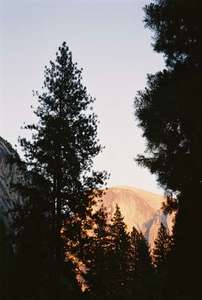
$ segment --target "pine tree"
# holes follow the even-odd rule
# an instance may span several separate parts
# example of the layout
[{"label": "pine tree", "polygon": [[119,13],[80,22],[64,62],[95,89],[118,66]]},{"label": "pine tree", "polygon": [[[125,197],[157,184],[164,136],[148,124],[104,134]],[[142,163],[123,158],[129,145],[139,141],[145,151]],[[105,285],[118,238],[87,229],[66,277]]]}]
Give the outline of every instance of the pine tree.
[{"label": "pine tree", "polygon": [[165,299],[166,297],[167,291],[168,271],[169,266],[168,265],[170,257],[170,254],[172,250],[172,237],[169,235],[168,230],[163,224],[161,221],[161,225],[159,229],[157,238],[154,243],[155,243],[155,246],[153,250],[153,257],[152,255],[153,260],[153,264],[154,264],[158,282],[158,287],[157,291],[158,299]]},{"label": "pine tree", "polygon": [[[81,70],[78,69],[77,64],[73,63],[71,53],[65,42],[64,42],[57,52],[55,61],[50,61],[50,67],[45,66],[44,81],[42,93],[35,92],[39,103],[35,113],[38,119],[38,123],[24,127],[32,132],[31,140],[23,138],[20,141],[24,151],[25,162],[30,178],[29,183],[26,182],[22,188],[27,197],[25,217],[29,219],[30,226],[34,231],[35,238],[39,233],[38,228],[35,224],[36,220],[32,217],[33,211],[39,219],[43,215],[48,224],[48,231],[47,238],[43,236],[45,242],[50,237],[51,246],[45,248],[46,255],[50,260],[51,271],[46,272],[47,276],[52,276],[52,284],[49,282],[47,289],[52,289],[51,297],[62,298],[61,292],[65,270],[65,246],[62,237],[62,229],[66,220],[71,220],[72,224],[67,222],[70,225],[68,229],[66,223],[66,239],[73,240],[75,231],[79,237],[81,229],[79,226],[72,227],[79,222],[73,222],[78,219],[80,223],[91,215],[91,209],[97,189],[101,187],[104,182],[106,177],[104,172],[96,172],[92,170],[93,162],[94,157],[100,153],[101,147],[97,138],[97,117],[92,111],[92,106],[94,99],[88,94],[86,89],[82,84]],[[23,238],[18,242],[23,244]],[[27,243],[29,243],[30,239],[27,234],[28,239]],[[23,223],[25,231],[28,231]],[[43,224],[42,229],[47,227]]]},{"label": "pine tree", "polygon": [[151,258],[148,244],[142,233],[137,231],[136,227],[133,227],[130,237],[131,244],[130,257],[130,286],[131,294],[133,298],[142,299],[154,299],[154,275]]},{"label": "pine tree", "polygon": [[128,295],[128,285],[129,263],[129,249],[130,245],[129,236],[126,230],[126,226],[123,220],[119,207],[117,206],[113,217],[110,224],[107,215],[106,210],[103,206],[98,210],[95,216],[95,222],[94,234],[91,239],[86,251],[88,255],[86,260],[87,272],[84,278],[86,279],[89,292],[88,295],[92,297],[92,299],[122,299]]},{"label": "pine tree", "polygon": [[202,134],[200,118],[201,114],[201,75],[202,71],[201,56],[201,48],[202,30],[201,25],[200,12],[202,5],[201,1],[196,1],[190,2],[177,0],[167,1],[157,0],[145,6],[145,25],[154,31],[154,49],[164,54],[166,61],[166,68],[162,71],[148,77],[147,87],[144,91],[140,91],[135,101],[136,109],[136,115],[139,121],[139,125],[143,130],[143,135],[147,140],[148,152],[151,155],[138,157],[139,163],[149,168],[151,172],[157,174],[159,183],[167,190],[174,193],[189,192],[192,188],[192,194],[195,189],[199,192],[202,170],[199,161],[202,148],[201,138]]},{"label": "pine tree", "polygon": [[94,220],[95,222],[92,235],[89,239],[89,243],[86,248],[85,259],[85,264],[87,271],[84,276],[87,285],[88,293],[92,298],[98,299],[109,298],[111,294],[111,289],[108,283],[108,278],[111,271],[111,247],[109,232],[108,215],[105,207],[102,205],[98,211],[94,215]]},{"label": "pine tree", "polygon": [[128,292],[129,292],[128,288],[129,276],[129,256],[130,242],[129,235],[126,230],[127,228],[122,215],[119,207],[116,204],[116,209],[110,226],[111,252],[110,266],[111,270],[109,274],[109,286],[111,289],[111,299],[120,299],[127,298]]},{"label": "pine tree", "polygon": [[157,272],[161,272],[161,269],[165,268],[167,260],[168,254],[170,252],[171,248],[171,238],[169,234],[167,229],[162,222],[159,229],[157,238],[154,242],[155,246],[153,250],[153,261],[154,265],[157,270]]},{"label": "pine tree", "polygon": [[[143,131],[143,135],[147,140],[147,155],[140,155],[137,160],[140,164],[149,168],[152,173],[156,174],[159,182],[166,191],[176,196],[177,214],[173,237],[174,246],[169,264],[170,280],[168,284],[170,291],[168,298],[177,299],[190,299],[197,295],[197,289],[200,285],[195,269],[200,258],[201,246],[195,246],[200,234],[201,221],[200,212],[202,207],[200,199],[202,194],[201,182],[202,178],[201,156],[202,148],[202,135],[201,116],[202,112],[201,101],[202,69],[202,57],[201,52],[202,28],[200,14],[202,7],[202,1],[192,1],[157,0],[152,2],[145,7],[145,25],[154,31],[154,49],[164,54],[166,65],[165,69],[153,75],[149,75],[146,89],[138,94],[135,102],[136,108],[136,116]],[[186,259],[192,256],[192,260]]]},{"label": "pine tree", "polygon": [[176,64],[188,62],[201,68],[202,59],[201,58],[202,46],[201,42],[202,30],[201,17],[200,13],[202,9],[202,4],[201,0],[196,0],[192,2],[177,0],[155,0],[145,6],[145,20],[146,26],[153,30],[155,32],[154,39],[154,51],[161,52],[165,55],[167,65],[172,67]]}]

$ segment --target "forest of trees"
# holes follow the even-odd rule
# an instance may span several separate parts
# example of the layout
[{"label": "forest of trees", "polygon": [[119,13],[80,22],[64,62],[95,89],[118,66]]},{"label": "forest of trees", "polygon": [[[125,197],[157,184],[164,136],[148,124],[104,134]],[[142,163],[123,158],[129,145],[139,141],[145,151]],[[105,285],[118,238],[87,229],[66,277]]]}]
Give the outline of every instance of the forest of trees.
[{"label": "forest of trees", "polygon": [[[39,104],[34,112],[38,120],[36,124],[26,125],[25,129],[31,132],[30,139],[20,138],[24,159],[16,161],[22,174],[14,188],[21,194],[24,200],[10,212],[12,220],[9,237],[6,235],[4,226],[0,223],[1,235],[6,242],[0,246],[0,274],[3,280],[1,295],[4,300],[32,300],[99,299],[176,300],[197,299],[200,294],[200,279],[201,245],[200,217],[202,209],[202,165],[199,160],[202,150],[201,98],[202,74],[202,25],[201,18],[202,0],[185,1],[179,0],[156,0],[145,6],[145,25],[154,32],[153,46],[155,51],[163,53],[165,60],[165,68],[155,74],[148,75],[147,86],[135,97],[135,114],[147,143],[146,155],[139,155],[137,161],[141,166],[149,168],[152,174],[156,174],[159,184],[164,188],[167,198],[164,208],[166,215],[175,211],[175,222],[172,236],[162,222],[152,251],[145,237],[135,227],[129,233],[118,205],[110,223],[105,207],[101,205],[95,211],[96,199],[101,202],[103,192],[106,186],[108,175],[106,171],[94,171],[93,160],[102,150],[97,134],[98,121],[92,107],[95,99],[90,96],[82,82],[82,71],[72,59],[72,54],[65,42],[59,47],[55,61],[50,61],[50,65],[45,67],[42,93],[34,92]],[[4,267],[5,262],[1,260],[2,253],[10,260],[9,268]],[[8,248],[10,253],[5,254]]]}]

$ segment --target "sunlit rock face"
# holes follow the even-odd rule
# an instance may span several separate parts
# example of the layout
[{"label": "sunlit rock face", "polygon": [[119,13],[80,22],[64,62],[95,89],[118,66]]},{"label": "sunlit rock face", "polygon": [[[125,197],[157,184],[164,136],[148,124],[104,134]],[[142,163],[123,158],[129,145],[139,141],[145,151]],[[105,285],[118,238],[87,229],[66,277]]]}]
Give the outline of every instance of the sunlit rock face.
[{"label": "sunlit rock face", "polygon": [[115,211],[116,205],[119,206],[127,226],[128,231],[132,231],[131,230],[134,225],[138,230],[142,232],[147,239],[151,248],[153,248],[154,244],[154,240],[156,239],[161,222],[171,230],[172,226],[171,216],[164,216],[162,209],[162,203],[166,200],[163,196],[156,194],[148,192],[136,188],[121,186],[117,187],[110,188],[106,191],[103,197],[103,203],[107,210],[109,214],[109,219],[111,219]]},{"label": "sunlit rock face", "polygon": [[0,137],[0,212],[1,218],[5,218],[7,211],[13,207],[13,204],[17,202],[17,201],[21,201],[21,199],[19,195],[13,188],[13,184],[16,183],[17,177],[19,173],[16,163],[11,163],[11,158],[17,155],[17,153],[7,141]]}]

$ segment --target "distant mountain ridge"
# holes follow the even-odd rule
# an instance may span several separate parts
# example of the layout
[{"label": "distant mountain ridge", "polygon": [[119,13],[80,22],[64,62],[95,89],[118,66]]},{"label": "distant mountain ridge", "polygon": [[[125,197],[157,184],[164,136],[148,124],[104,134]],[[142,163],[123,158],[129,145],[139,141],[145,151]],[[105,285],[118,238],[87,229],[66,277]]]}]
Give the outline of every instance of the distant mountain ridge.
[{"label": "distant mountain ridge", "polygon": [[154,240],[156,239],[161,222],[171,231],[172,225],[172,216],[165,216],[162,209],[162,205],[165,200],[163,196],[153,193],[148,192],[134,187],[122,186],[118,186],[116,187],[112,187],[106,190],[105,194],[103,196],[103,203],[106,208],[109,215],[109,219],[111,219],[115,210],[117,204],[119,206],[127,226],[128,231],[132,231],[131,230],[134,225],[138,230],[142,232],[147,239],[151,248],[155,247],[154,246]]},{"label": "distant mountain ridge", "polygon": [[[110,220],[115,212],[116,204],[119,206],[124,217],[125,222],[129,232],[134,225],[138,230],[142,232],[147,239],[151,248],[153,248],[155,239],[157,235],[160,224],[162,221],[171,231],[172,223],[172,216],[165,216],[161,208],[162,204],[165,199],[163,196],[133,187],[123,186],[118,186],[114,187],[108,188],[103,196],[103,203],[106,207],[109,215]],[[17,153],[7,141],[0,137],[0,216],[1,220],[4,219],[4,215],[13,205],[15,203],[22,200],[18,193],[12,189],[12,184],[15,183],[19,175],[19,171],[16,164],[10,162],[9,158],[18,155]]]}]

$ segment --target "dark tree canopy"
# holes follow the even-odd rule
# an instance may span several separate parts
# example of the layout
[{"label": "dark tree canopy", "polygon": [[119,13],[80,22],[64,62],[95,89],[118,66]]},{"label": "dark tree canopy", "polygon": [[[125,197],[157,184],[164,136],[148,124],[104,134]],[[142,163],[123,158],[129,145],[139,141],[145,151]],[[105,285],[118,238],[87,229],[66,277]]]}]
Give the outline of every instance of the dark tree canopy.
[{"label": "dark tree canopy", "polygon": [[157,0],[145,6],[145,23],[154,33],[154,49],[164,54],[167,64],[167,68],[153,75],[148,75],[148,79],[147,86],[144,91],[140,91],[137,96],[135,102],[136,116],[143,131],[143,135],[147,141],[147,153],[150,155],[139,156],[138,161],[149,168],[151,172],[157,174],[159,182],[168,190],[176,192],[184,190],[188,186],[199,185],[201,181],[202,173],[201,163],[199,163],[202,146],[202,135],[200,117],[202,112],[201,97],[202,71],[201,59],[202,33],[200,13],[202,5],[202,1],[162,0]]},{"label": "dark tree canopy", "polygon": [[154,283],[154,275],[152,263],[151,259],[149,246],[147,241],[141,232],[139,232],[134,226],[130,236],[131,249],[130,254],[130,271],[131,269],[130,276],[130,287],[132,298],[147,300],[151,300],[155,298],[154,291],[155,286]]},{"label": "dark tree canopy", "polygon": [[156,52],[161,52],[165,55],[168,66],[172,66],[177,63],[183,63],[188,62],[198,67],[202,68],[202,60],[201,56],[202,50],[202,24],[201,20],[202,2],[201,0],[188,1],[184,0],[155,0],[145,6],[145,25],[154,31],[154,48]]},{"label": "dark tree canopy", "polygon": [[111,245],[109,228],[107,212],[103,205],[99,210],[95,212],[94,218],[95,222],[93,231],[92,236],[88,238],[88,243],[85,248],[85,255],[84,260],[87,271],[84,275],[85,280],[87,285],[88,294],[92,296],[93,298],[98,299],[106,298],[110,297],[111,293],[110,281],[111,265]]},{"label": "dark tree canopy", "polygon": [[116,205],[116,209],[110,224],[110,245],[111,253],[110,264],[111,268],[109,285],[111,289],[111,299],[122,299],[123,297],[127,297],[128,292],[129,260],[129,253],[130,241],[129,236],[126,225],[124,222],[124,218],[122,214],[118,205]]},{"label": "dark tree canopy", "polygon": [[[45,68],[43,89],[41,93],[36,91],[35,95],[38,99],[38,106],[34,112],[37,117],[37,123],[24,127],[32,132],[31,139],[20,139],[21,145],[24,151],[24,158],[28,176],[25,181],[18,187],[26,198],[24,206],[16,210],[15,223],[18,229],[15,239],[16,244],[18,265],[23,262],[24,277],[27,282],[25,289],[24,297],[30,297],[30,293],[35,289],[36,297],[55,299],[63,299],[69,292],[72,296],[71,285],[75,287],[76,281],[72,263],[66,253],[71,250],[67,247],[75,242],[81,247],[81,238],[85,228],[90,222],[95,196],[99,196],[99,191],[105,182],[106,172],[97,172],[93,170],[93,160],[100,152],[102,148],[97,137],[97,117],[93,112],[93,106],[94,99],[88,93],[82,82],[82,72],[72,60],[72,54],[65,42],[59,47],[55,61],[50,61],[50,66]],[[69,274],[70,280],[66,282],[66,275]],[[28,263],[30,258],[33,254],[32,263]]]},{"label": "dark tree canopy", "polygon": [[153,262],[157,270],[157,272],[161,272],[161,270],[166,268],[167,261],[169,252],[171,251],[171,238],[168,232],[168,230],[162,222],[159,229],[157,238],[155,241],[155,246],[153,250]]},{"label": "dark tree canopy", "polygon": [[57,52],[55,61],[50,61],[50,67],[45,66],[44,83],[43,89],[41,94],[37,92],[34,94],[37,96],[39,103],[35,113],[38,118],[38,123],[33,125],[28,125],[26,128],[34,132],[31,141],[21,139],[21,143],[24,148],[26,161],[30,168],[35,170],[48,180],[54,199],[61,198],[61,206],[67,205],[71,211],[85,210],[89,197],[84,197],[83,191],[93,191],[95,187],[101,187],[105,177],[103,173],[92,172],[93,162],[93,158],[98,155],[101,150],[97,136],[97,117],[92,111],[92,106],[94,99],[88,93],[86,88],[82,84],[82,78],[81,71],[72,60],[72,54],[65,42],[64,42]]},{"label": "dark tree canopy", "polygon": [[167,189],[174,191],[180,191],[187,186],[195,182],[196,184],[200,182],[202,178],[202,168],[199,162],[202,149],[202,129],[200,119],[202,111],[200,93],[200,89],[202,82],[202,78],[199,71],[195,70],[191,67],[183,65],[177,65],[174,70],[165,70],[154,75],[149,75],[147,87],[144,91],[139,92],[135,102],[136,110],[136,115],[139,121],[139,124],[143,130],[143,135],[147,140],[147,156],[139,156],[138,161],[149,168],[151,172],[157,174],[159,182]]},{"label": "dark tree canopy", "polygon": [[[200,260],[201,240],[197,246],[196,241],[200,238],[201,219],[200,214],[202,207],[202,161],[201,157],[202,143],[202,127],[201,116],[202,112],[201,97],[202,75],[202,25],[201,18],[202,0],[191,1],[175,0],[157,0],[152,2],[145,7],[145,23],[154,33],[154,50],[163,53],[166,61],[165,69],[152,75],[148,75],[148,81],[145,90],[138,93],[135,102],[135,113],[147,142],[147,147],[144,155],[140,155],[136,160],[143,166],[148,167],[151,172],[157,175],[158,182],[170,196],[167,205],[167,212],[177,208],[177,214],[173,234],[173,248],[169,259],[167,285],[167,299],[192,299],[199,291],[199,282],[195,268]],[[172,201],[173,193],[177,201]]]}]

